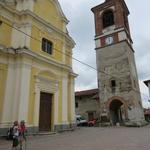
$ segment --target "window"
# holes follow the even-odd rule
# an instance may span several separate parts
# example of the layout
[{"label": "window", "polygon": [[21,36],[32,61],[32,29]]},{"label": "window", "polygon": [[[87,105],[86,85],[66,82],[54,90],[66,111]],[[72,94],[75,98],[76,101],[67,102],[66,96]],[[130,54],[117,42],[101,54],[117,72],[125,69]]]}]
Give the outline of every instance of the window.
[{"label": "window", "polygon": [[111,81],[111,86],[114,87],[116,87],[116,81],[114,80]]},{"label": "window", "polygon": [[50,41],[44,38],[42,40],[42,50],[47,53],[50,54],[52,54],[53,47],[53,43]]},{"label": "window", "polygon": [[115,80],[111,80],[111,83],[112,93],[114,93],[116,89],[116,81]]},{"label": "window", "polygon": [[75,105],[76,108],[80,107],[79,106],[78,102],[76,102]]},{"label": "window", "polygon": [[103,13],[103,28],[104,28],[114,25],[114,15],[112,11],[111,10],[107,10],[107,11]]}]

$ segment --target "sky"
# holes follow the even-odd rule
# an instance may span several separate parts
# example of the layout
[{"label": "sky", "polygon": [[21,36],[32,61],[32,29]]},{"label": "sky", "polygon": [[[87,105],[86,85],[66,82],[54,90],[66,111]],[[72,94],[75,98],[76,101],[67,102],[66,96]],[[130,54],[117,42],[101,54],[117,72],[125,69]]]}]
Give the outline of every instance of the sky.
[{"label": "sky", "polygon": [[[69,21],[70,21],[67,27],[71,36],[74,40],[76,44],[73,50],[73,57],[87,64],[96,68],[95,42],[94,41],[95,32],[94,21],[94,16],[92,12],[91,13],[91,8],[105,1],[103,0],[73,0],[75,1],[69,0],[59,0],[64,13]],[[150,63],[150,18],[149,20],[150,1],[148,0],[139,1],[135,0],[125,0],[126,3],[130,11],[129,21],[130,25],[131,34],[133,41],[133,45],[135,52],[135,57],[138,73],[140,88],[144,107],[150,107],[150,102],[147,101],[150,99],[148,89],[143,82],[145,80],[150,79],[150,71],[149,67]],[[75,84],[75,90],[77,91],[95,88],[97,88],[97,73],[95,70],[83,65],[77,61],[73,60],[73,66],[74,72],[78,74]]]}]

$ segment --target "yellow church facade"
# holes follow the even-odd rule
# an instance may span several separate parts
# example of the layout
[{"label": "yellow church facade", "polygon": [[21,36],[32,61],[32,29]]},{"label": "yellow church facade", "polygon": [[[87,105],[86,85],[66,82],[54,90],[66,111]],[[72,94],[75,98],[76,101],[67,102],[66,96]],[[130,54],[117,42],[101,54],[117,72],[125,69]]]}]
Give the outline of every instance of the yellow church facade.
[{"label": "yellow church facade", "polygon": [[72,50],[75,44],[73,40],[69,35],[66,26],[68,22],[57,0],[5,0],[0,2],[0,134],[4,131],[16,120],[20,121],[25,120],[28,127],[31,132],[44,131],[53,131],[67,129],[74,126],[75,122],[74,89],[74,79],[76,76],[72,69]]}]

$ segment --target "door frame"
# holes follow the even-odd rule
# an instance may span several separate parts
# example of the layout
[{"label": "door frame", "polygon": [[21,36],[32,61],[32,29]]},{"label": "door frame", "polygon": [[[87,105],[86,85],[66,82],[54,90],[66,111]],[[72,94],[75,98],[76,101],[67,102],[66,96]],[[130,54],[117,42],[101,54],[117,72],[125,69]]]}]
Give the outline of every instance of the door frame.
[{"label": "door frame", "polygon": [[[54,94],[52,93],[45,92],[41,91],[40,94],[40,105],[41,103],[41,99],[42,101],[41,96],[42,93],[49,94],[51,98],[50,101],[49,105],[50,103],[50,112],[51,110],[50,115],[50,119],[49,117],[50,121],[50,127],[47,131],[52,131],[52,126],[53,116],[52,112],[53,114],[53,100]],[[39,132],[40,130],[40,113],[41,105],[39,108]],[[45,130],[42,131],[41,129],[41,132],[44,132],[47,130],[43,131]],[[47,117],[47,119],[48,119],[48,118]]]},{"label": "door frame", "polygon": [[[56,105],[58,102],[58,89],[59,85],[58,87],[59,82],[57,81],[50,80],[46,78],[40,77],[37,76],[35,82],[35,96],[34,113],[34,126],[39,128],[39,117],[40,111],[39,113],[40,109],[40,93],[43,92],[53,94],[52,103],[52,118],[51,127],[51,131],[54,131],[54,124],[55,120],[54,116],[58,115],[57,112],[58,110],[56,109]],[[38,130],[39,132],[39,129]]]}]

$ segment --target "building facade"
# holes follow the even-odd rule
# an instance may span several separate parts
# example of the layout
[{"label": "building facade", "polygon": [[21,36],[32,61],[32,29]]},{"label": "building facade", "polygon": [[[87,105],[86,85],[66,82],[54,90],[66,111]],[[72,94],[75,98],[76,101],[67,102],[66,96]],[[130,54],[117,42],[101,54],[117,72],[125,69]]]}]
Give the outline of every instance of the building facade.
[{"label": "building facade", "polygon": [[32,132],[45,131],[53,131],[60,130],[72,127],[75,123],[75,112],[74,89],[74,79],[77,75],[73,73],[72,66],[72,49],[75,44],[73,40],[69,35],[66,26],[68,22],[57,0],[4,0],[0,2],[0,133],[9,127],[16,120],[25,120],[27,125]]},{"label": "building facade", "polygon": [[126,4],[124,0],[105,0],[105,2],[91,9],[94,14],[95,20],[95,29],[96,33],[95,37],[96,49],[96,53],[98,76],[98,81],[100,97],[101,117],[101,121],[106,120],[111,124],[115,125],[118,123],[128,125],[141,126],[144,122],[144,115],[142,106],[137,73],[136,66],[135,62],[134,53],[135,52],[132,46],[133,42],[132,41],[128,19],[129,11]]},{"label": "building facade", "polygon": [[92,90],[87,90],[75,92],[75,107],[76,105],[75,109],[76,115],[80,115],[84,117],[87,121],[90,121],[94,119],[99,119],[99,100],[98,89],[90,89]]},{"label": "building facade", "polygon": [[145,85],[148,87],[149,91],[149,96],[150,94],[150,80],[146,80],[145,82],[144,80]]}]

